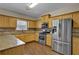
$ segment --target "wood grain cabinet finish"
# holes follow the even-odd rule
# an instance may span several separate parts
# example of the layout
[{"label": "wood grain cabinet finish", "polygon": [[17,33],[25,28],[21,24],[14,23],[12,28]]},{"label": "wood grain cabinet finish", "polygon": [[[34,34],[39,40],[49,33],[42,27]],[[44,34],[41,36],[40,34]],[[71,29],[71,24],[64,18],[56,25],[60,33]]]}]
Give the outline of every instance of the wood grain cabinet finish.
[{"label": "wood grain cabinet finish", "polygon": [[28,21],[28,28],[36,28],[36,21]]},{"label": "wood grain cabinet finish", "polygon": [[46,45],[51,46],[51,42],[52,40],[51,34],[47,34],[46,39]]},{"label": "wood grain cabinet finish", "polygon": [[25,42],[29,42],[34,41],[35,36],[34,38],[35,35],[32,33],[33,34],[29,33],[31,34],[26,34],[16,35],[16,37]]},{"label": "wood grain cabinet finish", "polygon": [[75,55],[79,55],[79,37],[73,37],[73,54]]},{"label": "wood grain cabinet finish", "polygon": [[49,18],[48,23],[48,28],[52,28],[52,18]]},{"label": "wood grain cabinet finish", "polygon": [[4,16],[0,15],[0,28],[16,28],[16,18],[11,17],[7,16]]},{"label": "wood grain cabinet finish", "polygon": [[35,34],[35,39],[34,40],[38,42],[39,40],[39,33],[37,31]]},{"label": "wood grain cabinet finish", "polygon": [[17,20],[16,18],[10,17],[9,22],[11,28],[16,28]]},{"label": "wood grain cabinet finish", "polygon": [[72,18],[73,20],[72,14],[65,14],[67,15],[62,15],[62,18],[63,20],[67,18]]},{"label": "wood grain cabinet finish", "polygon": [[9,18],[5,16],[0,16],[0,27],[2,28],[9,27]]},{"label": "wood grain cabinet finish", "polygon": [[79,12],[75,13],[73,13],[73,27],[75,28],[79,28]]}]

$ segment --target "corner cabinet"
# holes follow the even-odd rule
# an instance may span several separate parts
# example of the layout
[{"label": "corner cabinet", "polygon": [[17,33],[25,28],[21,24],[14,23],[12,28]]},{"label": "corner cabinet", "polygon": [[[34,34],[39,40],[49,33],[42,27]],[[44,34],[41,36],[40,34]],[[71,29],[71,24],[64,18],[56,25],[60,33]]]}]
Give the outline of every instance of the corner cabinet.
[{"label": "corner cabinet", "polygon": [[0,28],[16,28],[16,18],[7,16],[0,15]]},{"label": "corner cabinet", "polygon": [[75,13],[73,13],[73,27],[75,28],[79,28],[79,12]]}]

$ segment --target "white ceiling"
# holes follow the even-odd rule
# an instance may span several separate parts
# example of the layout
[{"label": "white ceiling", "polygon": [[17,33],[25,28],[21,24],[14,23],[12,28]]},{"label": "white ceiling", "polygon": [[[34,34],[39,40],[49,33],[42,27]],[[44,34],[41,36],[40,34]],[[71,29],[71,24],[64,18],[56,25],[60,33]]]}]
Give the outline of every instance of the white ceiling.
[{"label": "white ceiling", "polygon": [[42,15],[48,12],[53,12],[60,9],[65,8],[73,7],[74,8],[73,6],[79,6],[79,3],[40,3],[33,8],[28,8],[26,4],[27,3],[0,3],[0,9],[7,10],[11,12],[14,12],[19,14],[24,15],[28,17],[34,18],[38,18]]}]

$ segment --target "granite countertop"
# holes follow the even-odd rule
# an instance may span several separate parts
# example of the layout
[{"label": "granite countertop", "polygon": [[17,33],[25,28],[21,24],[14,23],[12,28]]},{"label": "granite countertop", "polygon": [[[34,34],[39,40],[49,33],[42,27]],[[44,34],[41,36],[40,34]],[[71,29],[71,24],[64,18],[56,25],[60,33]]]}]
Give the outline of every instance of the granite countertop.
[{"label": "granite countertop", "polygon": [[0,37],[0,51],[10,48],[18,46],[23,45],[26,43],[24,42],[19,39],[18,39],[13,35],[3,35],[1,36]]}]

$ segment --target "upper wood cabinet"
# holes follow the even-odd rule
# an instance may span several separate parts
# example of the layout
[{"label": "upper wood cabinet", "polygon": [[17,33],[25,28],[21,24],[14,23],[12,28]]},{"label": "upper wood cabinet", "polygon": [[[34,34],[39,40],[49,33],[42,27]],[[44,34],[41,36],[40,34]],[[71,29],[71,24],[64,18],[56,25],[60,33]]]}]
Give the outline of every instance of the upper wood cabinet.
[{"label": "upper wood cabinet", "polygon": [[5,16],[0,15],[0,28],[16,28],[16,18]]},{"label": "upper wood cabinet", "polygon": [[1,28],[8,27],[9,27],[9,18],[5,16],[0,16],[0,26]]},{"label": "upper wood cabinet", "polygon": [[41,26],[41,24],[46,23],[48,23],[48,28],[51,28],[51,22],[50,15],[48,13],[47,15],[41,16],[39,22],[41,22],[37,25]]},{"label": "upper wood cabinet", "polygon": [[41,23],[42,25],[41,20],[38,20],[36,23],[36,28],[41,28]]},{"label": "upper wood cabinet", "polygon": [[72,14],[66,14],[62,16],[62,19],[71,18],[72,18]]},{"label": "upper wood cabinet", "polygon": [[16,28],[17,21],[16,18],[10,17],[9,20],[10,27],[15,28]]},{"label": "upper wood cabinet", "polygon": [[50,18],[53,20],[61,20],[62,18],[62,16],[55,16]]},{"label": "upper wood cabinet", "polygon": [[52,28],[52,18],[49,18],[48,23],[48,27],[51,28]]},{"label": "upper wood cabinet", "polygon": [[75,28],[79,28],[79,12],[75,13],[73,13],[73,27]]},{"label": "upper wood cabinet", "polygon": [[36,21],[28,21],[28,28],[36,28]]}]

